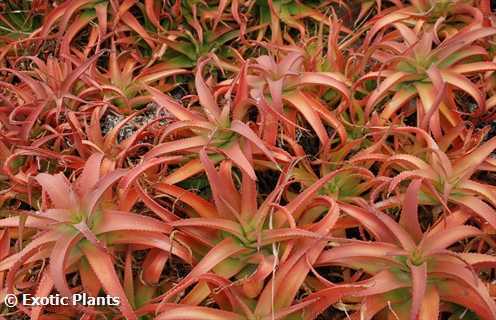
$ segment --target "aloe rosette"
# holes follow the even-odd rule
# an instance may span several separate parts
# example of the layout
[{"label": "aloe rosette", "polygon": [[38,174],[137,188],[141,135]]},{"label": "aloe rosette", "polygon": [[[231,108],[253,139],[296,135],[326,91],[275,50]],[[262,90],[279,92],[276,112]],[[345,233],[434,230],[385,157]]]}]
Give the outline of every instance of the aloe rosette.
[{"label": "aloe rosette", "polygon": [[[111,187],[127,173],[122,169],[109,172],[100,172],[103,154],[94,154],[87,161],[77,180],[72,183],[61,173],[54,175],[42,173],[36,176],[36,180],[42,187],[41,209],[35,213],[24,211],[15,216],[0,220],[0,228],[21,228],[32,231],[29,243],[18,252],[13,252],[0,263],[0,270],[8,271],[6,284],[7,292],[15,291],[16,279],[27,271],[26,266],[33,265],[42,259],[51,258],[48,266],[43,272],[36,295],[47,296],[54,287],[64,296],[72,297],[73,292],[65,276],[69,272],[79,272],[83,291],[95,297],[101,288],[110,295],[119,298],[121,302],[119,308],[128,319],[137,319],[126,295],[119,276],[114,266],[115,253],[125,244],[142,246],[146,248],[156,248],[176,255],[188,263],[192,263],[192,258],[188,251],[179,244],[172,246],[168,235],[172,230],[169,225],[156,219],[130,212],[133,202],[123,201],[118,207],[114,204],[117,200]],[[42,312],[41,308],[35,308],[29,312],[33,320],[39,318]]]}]

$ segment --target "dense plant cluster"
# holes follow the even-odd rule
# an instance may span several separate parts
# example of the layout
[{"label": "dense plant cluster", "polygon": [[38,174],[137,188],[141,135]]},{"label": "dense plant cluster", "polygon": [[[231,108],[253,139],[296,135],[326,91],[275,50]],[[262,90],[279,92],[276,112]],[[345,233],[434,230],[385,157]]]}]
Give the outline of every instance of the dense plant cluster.
[{"label": "dense plant cluster", "polygon": [[0,302],[9,294],[48,297],[56,294],[67,297],[82,293],[94,297],[108,295],[119,298],[120,305],[77,305],[15,306],[0,305],[0,319],[111,319],[210,320],[339,319],[368,320],[496,319],[496,159],[492,154],[496,148],[496,17],[491,11],[490,0],[216,0],[3,0],[0,9]]}]

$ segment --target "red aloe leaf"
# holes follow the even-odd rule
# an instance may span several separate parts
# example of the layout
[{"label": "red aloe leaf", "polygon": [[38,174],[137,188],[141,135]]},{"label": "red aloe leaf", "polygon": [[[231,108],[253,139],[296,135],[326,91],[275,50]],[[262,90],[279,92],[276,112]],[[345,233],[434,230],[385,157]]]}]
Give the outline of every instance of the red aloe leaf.
[{"label": "red aloe leaf", "polygon": [[440,234],[438,233],[432,234],[428,233],[421,243],[421,250],[427,255],[433,252],[447,248],[455,243],[464,239],[478,236],[482,235],[482,231],[477,228],[470,226],[454,226],[444,232]]},{"label": "red aloe leaf", "polygon": [[73,233],[71,234],[66,234],[60,237],[55,244],[53,248],[50,256],[50,260],[49,269],[55,286],[58,291],[64,296],[68,297],[72,297],[72,293],[67,282],[66,277],[66,265],[67,259],[70,253],[72,248],[82,239],[82,235],[79,233]]},{"label": "red aloe leaf", "polygon": [[401,215],[399,223],[417,242],[421,240],[423,234],[419,223],[418,216],[418,196],[419,192],[422,182],[423,181],[418,179],[411,182],[406,192]]},{"label": "red aloe leaf", "polygon": [[243,107],[247,101],[249,96],[249,88],[247,78],[248,62],[244,62],[239,72],[239,76],[238,83],[236,89],[236,94],[233,103],[233,119],[240,119],[241,115],[245,111]]},{"label": "red aloe leaf", "polygon": [[412,99],[412,97],[416,95],[416,91],[411,89],[399,89],[394,95],[384,108],[380,116],[381,119],[385,120],[389,120],[394,113],[398,110],[405,104]]},{"label": "red aloe leaf", "polygon": [[308,84],[319,85],[324,85],[332,88],[340,92],[344,99],[349,103],[351,99],[351,94],[349,89],[344,83],[343,79],[338,75],[340,74],[336,74],[329,72],[304,72],[300,77],[298,82],[302,85]]},{"label": "red aloe leaf", "polygon": [[73,225],[74,228],[79,231],[79,235],[80,234],[87,240],[95,246],[104,251],[107,251],[105,244],[100,241],[93,232],[88,226],[85,221],[81,221],[80,223],[74,224]]},{"label": "red aloe leaf", "polygon": [[206,254],[198,264],[194,267],[183,281],[192,277],[196,277],[208,272],[217,265],[228,258],[236,254],[242,253],[242,252],[247,250],[243,247],[232,238],[226,238],[220,242]]},{"label": "red aloe leaf", "polygon": [[400,164],[407,168],[416,169],[420,169],[426,171],[433,174],[431,177],[435,179],[438,176],[432,170],[431,166],[425,161],[418,157],[412,155],[404,154],[397,154],[388,158],[381,169],[381,173],[384,172],[384,168],[388,165],[395,164]]},{"label": "red aloe leaf", "polygon": [[444,287],[443,282],[437,285],[438,289],[440,292],[442,300],[446,300],[444,296],[446,293],[450,296],[460,298],[464,297],[465,298],[458,301],[468,300],[460,303],[470,308],[474,306],[470,305],[471,299],[467,299],[468,292],[473,292],[475,299],[481,308],[474,309],[475,312],[482,316],[487,314],[496,315],[496,304],[490,295],[488,289],[480,279],[470,270],[465,267],[465,265],[452,263],[452,262],[437,261],[437,263],[430,268],[429,273],[435,276],[440,276],[444,278],[452,279],[462,286],[463,290],[449,292],[443,291]]},{"label": "red aloe leaf", "polygon": [[440,299],[438,291],[435,286],[428,285],[424,296],[421,305],[419,315],[419,319],[435,319],[439,317],[440,307]]},{"label": "red aloe leaf", "polygon": [[219,215],[215,207],[208,201],[207,201],[196,194],[176,186],[163,183],[159,183],[153,188],[159,191],[165,193],[174,197],[179,201],[183,202],[192,207],[199,216],[208,218],[209,217],[218,218]]},{"label": "red aloe leaf", "polygon": [[273,162],[277,165],[277,163],[273,156],[273,153],[266,147],[264,143],[253,131],[249,126],[238,120],[233,120],[230,129],[235,132],[239,134],[249,140],[258,148]]},{"label": "red aloe leaf", "polygon": [[144,88],[151,94],[152,98],[156,103],[164,108],[171,113],[180,120],[193,120],[198,119],[198,117],[178,103],[171,98],[164,94],[160,91],[152,86],[144,85]]},{"label": "red aloe leaf", "polygon": [[93,229],[93,232],[98,235],[103,233],[117,231],[145,231],[169,234],[172,230],[170,225],[159,220],[153,218],[138,214],[113,210],[107,210],[102,213]]},{"label": "red aloe leaf", "polygon": [[98,20],[98,26],[99,26],[98,30],[100,34],[99,35],[99,41],[97,47],[97,51],[100,46],[100,44],[107,33],[108,22],[107,17],[107,3],[99,3],[95,5],[95,9]]},{"label": "red aloe leaf", "polygon": [[125,255],[124,272],[123,279],[124,277],[124,290],[126,294],[126,295],[130,301],[133,308],[135,307],[135,297],[136,299],[135,292],[132,265],[133,263],[132,250],[133,249],[129,248],[126,251]]},{"label": "red aloe leaf", "polygon": [[347,136],[347,132],[343,124],[336,115],[336,111],[330,111],[326,105],[324,105],[320,99],[313,95],[308,95],[306,96],[310,103],[316,110],[320,115],[322,119],[329,123],[337,132],[342,144],[343,144],[348,140]]},{"label": "red aloe leaf", "polygon": [[162,305],[160,309],[164,311],[160,315],[155,318],[158,320],[182,320],[186,319],[191,320],[203,320],[207,319],[212,320],[245,320],[245,317],[241,316],[236,313],[227,311],[200,306],[193,306],[177,304],[168,303]]},{"label": "red aloe leaf", "polygon": [[[231,187],[228,183],[230,182],[222,178],[218,173],[207,155],[205,149],[200,150],[200,159],[202,162],[211,186],[213,196],[219,215],[223,218],[230,219],[234,219],[233,213],[236,215],[240,207],[239,200],[239,195],[234,192],[229,192],[225,193],[224,191],[229,190],[233,191]],[[252,165],[248,163],[248,165]]]},{"label": "red aloe leaf", "polygon": [[357,285],[338,285],[340,286],[331,287],[323,289],[313,293],[306,297],[304,301],[312,300],[318,298],[316,302],[311,304],[309,307],[305,308],[304,317],[303,319],[308,320],[314,319],[320,314],[324,311],[330,306],[340,301],[343,297],[348,296],[352,296],[357,293],[361,290],[365,288],[365,286]]},{"label": "red aloe leaf", "polygon": [[[55,222],[54,221],[40,217],[28,216],[24,222],[24,228],[28,228],[47,229],[51,227],[50,224]],[[19,227],[21,224],[21,220],[24,218],[19,216],[10,217],[6,218],[0,220],[0,228]]]},{"label": "red aloe leaf", "polygon": [[162,134],[162,137],[165,137],[177,130],[186,129],[199,129],[207,132],[211,132],[217,128],[209,122],[208,121],[192,120],[183,120],[181,121],[175,122],[167,125],[165,129]]},{"label": "red aloe leaf", "polygon": [[74,12],[83,6],[93,1],[94,0],[78,0],[74,1],[68,2],[63,3],[59,6],[50,11],[50,12],[44,21],[43,25],[40,31],[40,36],[42,39],[47,37],[53,26],[57,20],[63,17],[59,32],[64,32],[68,23]]},{"label": "red aloe leaf", "polygon": [[22,72],[12,69],[4,68],[0,68],[0,71],[4,72],[8,72],[12,73],[16,76],[30,88],[35,94],[37,98],[47,98],[47,93],[44,88],[39,81],[33,79]]},{"label": "red aloe leaf", "polygon": [[4,259],[5,258],[9,255],[10,251],[10,238],[8,230],[4,230],[6,229],[0,231],[0,259]]},{"label": "red aloe leaf", "polygon": [[383,221],[382,221],[372,212],[359,207],[343,203],[339,206],[345,213],[354,218],[362,224],[372,233],[376,240],[386,242],[395,243],[395,237],[393,233],[389,229]]},{"label": "red aloe leaf", "polygon": [[[450,71],[454,73],[460,74],[471,73],[476,73],[490,71],[495,71],[496,69],[496,63],[487,61],[482,61],[484,62],[477,62],[465,63],[450,67]],[[482,51],[478,53],[482,53],[486,51]]]},{"label": "red aloe leaf", "polygon": [[360,285],[366,287],[355,295],[359,297],[364,297],[373,295],[378,294],[382,294],[396,289],[408,287],[412,284],[405,281],[399,280],[397,276],[388,270],[383,270],[369,279],[356,283],[356,285]]},{"label": "red aloe leaf", "polygon": [[[429,127],[436,139],[440,139],[442,135],[441,130],[438,110],[441,108],[449,119],[451,112],[443,110],[445,109],[443,102],[446,88],[446,84],[439,69],[434,64],[426,71],[433,85],[430,89],[434,89],[428,94],[424,94],[420,88],[426,88],[425,86],[416,88],[418,91],[426,112],[421,122],[420,127],[427,131]],[[431,96],[435,91],[435,95]],[[429,101],[425,101],[426,97]],[[455,125],[454,121],[452,124]]]},{"label": "red aloe leaf", "polygon": [[70,26],[65,30],[65,34],[62,41],[60,45],[61,47],[61,55],[70,56],[70,47],[71,43],[75,36],[93,20],[97,16],[93,13],[83,13],[78,16],[76,20],[72,22]]},{"label": "red aloe leaf", "polygon": [[202,147],[208,144],[208,138],[203,136],[195,136],[191,137],[182,139],[178,139],[174,141],[166,142],[160,144],[156,146],[145,155],[145,159],[148,159],[169,153],[187,150],[190,149]]},{"label": "red aloe leaf", "polygon": [[[425,40],[423,39],[419,41],[416,32],[411,29],[405,25],[401,23],[394,23],[394,27],[398,29],[398,30],[402,36],[410,46],[414,45],[418,42]],[[426,42],[430,42],[433,40],[431,40],[427,37]],[[430,48],[430,43],[426,45]]]},{"label": "red aloe leaf", "polygon": [[389,229],[394,235],[397,240],[405,250],[409,251],[414,249],[416,247],[416,243],[408,232],[399,224],[393,219],[388,215],[384,213],[377,210],[376,213],[377,215]]},{"label": "red aloe leaf", "polygon": [[[172,185],[178,183],[187,179],[203,171],[203,165],[199,159],[193,159],[182,165],[180,168],[179,168],[167,175],[161,182]],[[215,164],[218,161],[214,161]]]},{"label": "red aloe leaf", "polygon": [[363,168],[359,168],[351,167],[337,170],[329,173],[315,182],[310,187],[306,189],[296,197],[288,204],[285,207],[288,211],[292,213],[296,221],[302,212],[301,211],[315,196],[320,188],[321,188],[333,178],[337,175],[343,172],[350,171],[355,172],[363,176],[372,178],[373,176],[371,172]]},{"label": "red aloe leaf", "polygon": [[101,153],[95,153],[90,156],[86,162],[82,172],[78,179],[76,183],[77,190],[82,197],[89,192],[97,183],[100,178],[100,172],[101,164],[105,155]]},{"label": "red aloe leaf", "polygon": [[101,288],[101,284],[93,271],[89,265],[86,259],[82,259],[79,264],[79,274],[81,278],[81,282],[84,289],[87,292],[93,297],[97,297]]},{"label": "red aloe leaf", "polygon": [[177,156],[173,156],[169,157],[166,156],[162,157],[149,159],[137,165],[126,174],[119,183],[119,187],[121,190],[121,196],[126,196],[135,182],[138,177],[144,172],[149,169],[157,165],[162,164],[167,164],[174,161],[181,160],[181,157]]},{"label": "red aloe leaf", "polygon": [[453,167],[453,177],[469,177],[481,164],[496,148],[496,137],[494,137],[483,144],[469,154],[455,161]]},{"label": "red aloe leaf", "polygon": [[120,282],[120,280],[114,268],[114,263],[108,254],[89,244],[81,245],[81,249],[95,274],[108,294],[119,298],[120,302],[119,308],[124,316],[129,320],[136,320],[137,318],[128,300]]},{"label": "red aloe leaf", "polygon": [[273,272],[274,264],[274,257],[272,256],[266,257],[262,254],[258,254],[252,258],[258,260],[258,264],[257,268],[243,283],[243,292],[250,298],[256,298],[259,294],[263,288],[264,282],[268,275],[269,275]]},{"label": "red aloe leaf", "polygon": [[445,41],[435,49],[431,51],[429,58],[434,57],[439,61],[444,60],[448,58],[454,53],[467,46],[479,39],[493,35],[496,33],[496,28],[478,28],[474,30],[469,30],[458,33],[454,36]]},{"label": "red aloe leaf", "polygon": [[[241,212],[240,216],[241,218],[241,222],[251,221],[257,212],[257,185],[255,181],[246,176],[244,176],[242,180],[240,193],[241,199]],[[249,161],[252,162],[251,151],[252,150],[250,144],[244,144],[244,151],[247,156]]]},{"label": "red aloe leaf", "polygon": [[130,234],[123,231],[116,231],[108,236],[109,242],[112,244],[127,244],[142,245],[148,247],[159,249],[166,252],[171,253],[182,259],[185,262],[191,264],[193,260],[191,252],[177,242],[171,243],[170,238],[160,233],[137,231]]},{"label": "red aloe leaf", "polygon": [[472,253],[457,253],[457,255],[470,265],[472,266],[481,267],[490,267],[494,268],[496,265],[496,257],[488,254]]},{"label": "red aloe leaf", "polygon": [[[180,292],[183,287],[187,287],[198,278],[203,276],[215,267],[217,266],[221,266],[227,262],[228,268],[224,268],[216,272],[225,277],[230,278],[240,271],[244,264],[240,264],[239,268],[237,267],[232,268],[232,266],[226,259],[236,254],[243,253],[246,249],[240,244],[232,238],[225,238],[211,249],[188,274],[180,283],[165,294],[160,305],[167,302],[168,298],[173,296]],[[198,283],[198,285],[181,301],[186,304],[196,305],[200,303],[208,296],[210,291],[208,287],[205,283]]]},{"label": "red aloe leaf", "polygon": [[222,15],[228,3],[228,0],[220,0],[219,2],[217,11],[212,30],[215,31],[216,28],[218,24],[222,19]]},{"label": "red aloe leaf", "polygon": [[458,51],[455,55],[448,56],[450,57],[437,64],[444,69],[449,67],[453,71],[458,70],[458,66],[459,67],[463,68],[464,65],[469,65],[472,63],[466,63],[462,64],[458,63],[465,59],[474,56],[487,56],[488,52],[482,47],[478,46],[470,46]]},{"label": "red aloe leaf", "polygon": [[432,226],[429,232],[429,235],[433,235],[437,233],[442,233],[451,228],[457,226],[462,225],[472,216],[465,210],[457,210],[437,221],[438,222]]},{"label": "red aloe leaf", "polygon": [[484,320],[493,320],[496,313],[489,308],[485,305],[482,298],[477,291],[457,281],[448,279],[443,281],[436,286],[441,300],[450,302],[455,303],[461,306],[464,306],[472,310],[480,317]]},{"label": "red aloe leaf", "polygon": [[157,29],[162,30],[163,28],[160,23],[160,21],[157,15],[157,11],[155,7],[155,1],[153,0],[145,0],[145,12],[147,16],[150,21]]},{"label": "red aloe leaf", "polygon": [[86,194],[82,200],[84,208],[88,213],[89,218],[94,214],[94,210],[97,204],[101,199],[106,190],[113,184],[126,174],[127,170],[122,169],[118,169],[109,173],[99,180],[98,182],[90,192]]},{"label": "red aloe leaf", "polygon": [[73,85],[81,76],[105,51],[101,51],[97,53],[92,57],[84,62],[80,65],[65,78],[61,87],[60,91],[62,95],[69,94],[70,90]]},{"label": "red aloe leaf", "polygon": [[426,291],[427,283],[427,263],[423,263],[417,266],[409,262],[409,266],[411,274],[412,282],[412,302],[410,314],[410,320],[416,320],[420,311],[422,304],[423,299]]},{"label": "red aloe leaf", "polygon": [[151,249],[143,262],[142,267],[143,280],[149,284],[156,284],[159,282],[161,274],[169,257],[169,253],[168,252],[156,249]]},{"label": "red aloe leaf", "polygon": [[284,99],[293,105],[304,117],[312,127],[314,129],[322,144],[327,144],[329,138],[326,130],[318,114],[315,109],[312,105],[312,103],[306,96],[303,92],[297,90],[292,93],[284,95]]},{"label": "red aloe leaf", "polygon": [[444,81],[468,93],[477,103],[482,113],[485,109],[485,101],[483,96],[481,92],[470,80],[463,76],[448,70],[441,70],[440,72],[442,76]]},{"label": "red aloe leaf", "polygon": [[309,306],[310,306],[321,299],[317,297],[315,298],[309,299],[305,299],[305,301],[297,303],[293,305],[283,309],[277,311],[272,314],[268,315],[266,315],[260,318],[262,320],[279,320],[286,319],[286,317],[298,311],[305,309]]},{"label": "red aloe leaf", "polygon": [[395,245],[387,243],[375,242],[369,243],[363,242],[365,243],[352,243],[350,244],[346,243],[325,251],[320,255],[316,262],[316,265],[327,265],[344,258],[364,257],[388,260],[388,263],[396,264],[395,260],[391,259],[395,256],[405,255],[408,253]]},{"label": "red aloe leaf", "polygon": [[295,239],[309,238],[316,239],[320,239],[324,240],[325,237],[317,233],[298,228],[279,228],[277,229],[263,230],[260,238],[260,244],[263,246],[270,244],[274,242],[280,242]]},{"label": "red aloe leaf", "polygon": [[386,79],[379,85],[377,89],[375,89],[369,97],[367,101],[366,108],[366,114],[370,114],[374,106],[386,95],[388,91],[398,83],[402,81],[410,75],[408,73],[400,72],[396,72],[386,77]]},{"label": "red aloe leaf", "polygon": [[379,15],[377,19],[373,19],[369,22],[372,26],[371,30],[368,33],[366,39],[367,46],[369,45],[375,35],[382,29],[387,26],[396,22],[410,18],[412,16],[407,12],[398,11],[394,11],[386,15]]},{"label": "red aloe leaf", "polygon": [[213,121],[220,121],[220,116],[221,112],[210,89],[205,82],[202,73],[204,66],[208,63],[210,59],[204,59],[198,63],[195,78],[195,85],[201,105],[205,108],[208,118]]},{"label": "red aloe leaf", "polygon": [[[42,275],[41,279],[36,290],[35,297],[45,297],[49,296],[49,295],[53,289],[54,285],[53,281],[48,270],[45,270]],[[38,320],[40,318],[43,308],[43,306],[36,306],[31,309],[30,319],[34,320]]]},{"label": "red aloe leaf", "polygon": [[388,307],[388,299],[383,295],[373,295],[365,297],[361,302],[360,309],[355,312],[351,317],[351,320],[373,320],[375,315],[387,307]]},{"label": "red aloe leaf", "polygon": [[153,49],[155,48],[154,38],[150,36],[146,30],[132,14],[128,12],[124,12],[121,16],[122,21],[126,24],[139,35],[140,35],[147,44]]},{"label": "red aloe leaf", "polygon": [[134,80],[139,81],[140,81],[146,84],[150,83],[151,82],[169,77],[174,75],[178,75],[188,73],[191,71],[184,69],[171,69],[166,66],[163,67],[165,68],[160,69],[156,68],[155,67],[153,72],[145,72],[141,74]]},{"label": "red aloe leaf", "polygon": [[164,221],[169,222],[174,221],[179,219],[179,217],[171,212],[170,210],[162,206],[149,195],[142,187],[138,182],[136,185],[136,190],[139,196],[145,205]]},{"label": "red aloe leaf", "polygon": [[66,209],[75,210],[79,208],[79,206],[76,194],[74,192],[70,183],[65,176],[61,172],[55,175],[51,175],[44,173],[39,173],[35,178],[38,183],[42,186],[44,192],[48,193],[51,201],[55,207],[62,209]]},{"label": "red aloe leaf", "polygon": [[[256,181],[257,177],[253,167],[249,160],[247,159],[245,155],[241,149],[238,141],[232,141],[229,146],[221,148],[220,150],[240,168],[245,173],[253,180]],[[205,170],[208,172],[205,164],[204,163]],[[201,151],[204,152],[204,150]]]},{"label": "red aloe leaf", "polygon": [[67,116],[68,120],[70,126],[73,131],[73,135],[74,143],[78,152],[82,157],[86,157],[88,154],[87,147],[85,147],[83,142],[84,136],[84,132],[78,119],[74,112],[67,112]]},{"label": "red aloe leaf", "polygon": [[488,223],[494,228],[496,228],[496,211],[491,207],[487,204],[481,200],[475,197],[471,196],[464,196],[462,197],[454,197],[452,200],[460,205],[465,207],[469,209],[475,215],[481,218]]},{"label": "red aloe leaf", "polygon": [[[198,305],[208,298],[208,296],[216,292],[212,292],[211,287],[208,283],[201,280],[212,276],[212,273],[207,273],[200,276],[194,278],[193,281],[197,279],[201,281],[181,300],[181,303],[191,305]],[[213,271],[220,275],[216,278],[222,277],[225,279],[229,279],[240,272],[246,264],[244,263],[233,263],[231,258],[218,264]],[[227,287],[232,286],[232,282],[227,282]],[[250,308],[244,308],[245,314]],[[252,313],[250,310],[247,314]],[[176,290],[177,293],[181,291]],[[179,286],[176,288],[180,288]]]},{"label": "red aloe leaf", "polygon": [[215,230],[222,230],[228,232],[233,235],[240,239],[244,238],[243,232],[239,224],[230,220],[218,218],[190,218],[176,221],[170,223],[170,226],[174,228],[187,227],[200,227],[211,228]]},{"label": "red aloe leaf", "polygon": [[457,189],[461,189],[462,190],[476,193],[483,197],[488,201],[495,207],[496,207],[496,192],[490,189],[490,188],[491,187],[486,184],[480,183],[476,181],[467,179],[469,180],[464,180],[457,184]]},{"label": "red aloe leaf", "polygon": [[[198,283],[193,290],[194,291],[201,286],[207,289],[211,288],[217,301],[222,301],[223,305],[222,309],[241,309],[249,318],[253,318],[253,314],[246,304],[241,300],[237,292],[231,289],[233,283],[224,277],[211,273],[205,273],[203,275],[191,278],[176,286],[164,296],[159,298],[163,299],[157,310],[160,312],[162,308],[160,307],[177,294],[185,290],[194,283]],[[209,284],[206,288],[204,284]],[[218,288],[216,293],[214,288]],[[182,302],[187,305],[184,300]]]},{"label": "red aloe leaf", "polygon": [[136,4],[137,0],[123,0],[120,4],[116,11],[117,11],[115,15],[114,23],[115,25],[118,21],[119,22],[120,17],[129,10],[132,6]]},{"label": "red aloe leaf", "polygon": [[88,139],[99,147],[102,147],[104,143],[104,139],[101,130],[100,124],[100,120],[105,110],[102,108],[95,108],[92,113],[91,116],[90,124],[86,130],[87,135]]},{"label": "red aloe leaf", "polygon": [[48,231],[33,239],[25,246],[21,252],[11,255],[4,259],[0,261],[0,271],[10,270],[7,276],[7,287],[8,289],[12,288],[13,281],[17,271],[27,259],[33,255],[41,250],[41,248],[53,242],[57,241],[60,237],[59,232],[53,231]]},{"label": "red aloe leaf", "polygon": [[[264,290],[259,297],[255,313],[264,314],[289,307],[293,302],[298,291],[304,282],[311,267],[315,262],[328,242],[325,239],[339,217],[339,211],[335,201],[330,199],[325,199],[330,205],[328,213],[318,222],[311,226],[311,232],[321,237],[315,238],[308,234],[295,237],[296,243],[286,259],[283,254],[279,268],[270,282],[266,285]],[[291,228],[295,235],[302,233],[296,228]],[[271,299],[275,293],[277,296]],[[267,231],[276,231],[273,229]]]}]

